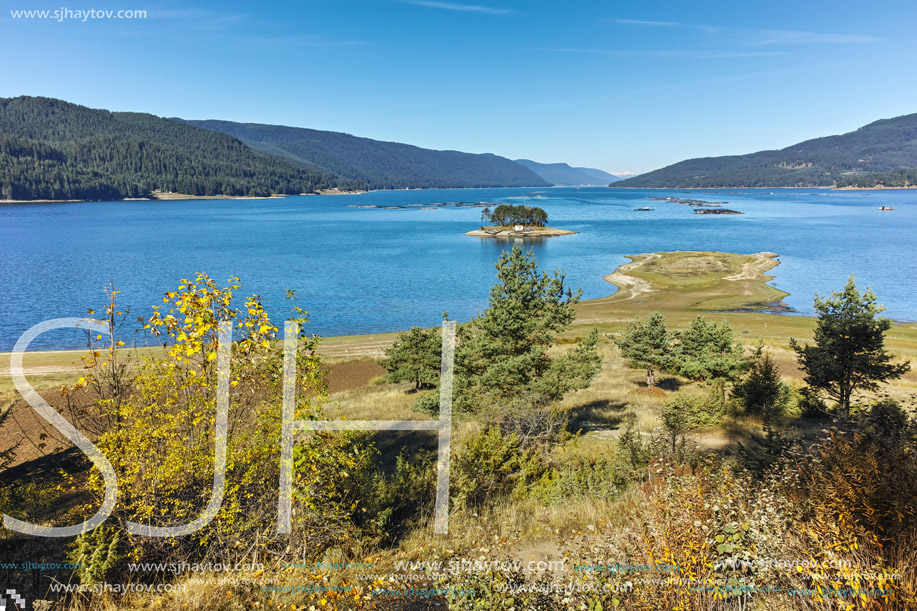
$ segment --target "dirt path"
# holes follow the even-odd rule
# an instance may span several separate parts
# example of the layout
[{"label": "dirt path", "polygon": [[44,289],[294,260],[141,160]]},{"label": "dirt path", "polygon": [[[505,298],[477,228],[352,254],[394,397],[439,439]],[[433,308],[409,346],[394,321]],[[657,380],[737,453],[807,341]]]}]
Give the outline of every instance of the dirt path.
[{"label": "dirt path", "polygon": [[722,278],[729,281],[752,280],[756,279],[765,272],[779,264],[775,259],[780,255],[770,252],[761,252],[753,255],[754,259],[744,264],[740,273]]},{"label": "dirt path", "polygon": [[613,272],[602,279],[617,286],[621,292],[628,291],[629,295],[625,299],[633,299],[639,295],[657,291],[652,287],[648,281],[628,275],[628,273],[636,269],[650,261],[660,258],[662,254],[656,253],[649,253],[647,254],[637,255],[632,262],[620,266]]}]

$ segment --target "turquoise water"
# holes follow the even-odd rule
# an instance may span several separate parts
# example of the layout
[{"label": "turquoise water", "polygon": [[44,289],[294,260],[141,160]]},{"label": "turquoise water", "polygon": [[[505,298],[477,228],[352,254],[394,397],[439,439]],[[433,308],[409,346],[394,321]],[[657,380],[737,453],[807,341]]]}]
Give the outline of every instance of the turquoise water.
[{"label": "turquoise water", "polygon": [[[84,315],[87,308],[102,309],[106,284],[112,280],[135,315],[148,315],[152,306],[181,279],[202,271],[221,281],[234,274],[242,279],[244,292],[261,294],[272,316],[281,321],[288,310],[283,301],[286,289],[296,289],[301,305],[310,312],[312,332],[325,336],[390,331],[439,324],[443,310],[462,322],[485,308],[498,254],[512,243],[462,235],[480,225],[480,209],[450,206],[433,209],[362,209],[352,205],[398,205],[458,202],[530,203],[548,211],[551,225],[581,233],[529,243],[543,268],[565,270],[570,285],[583,287],[585,299],[607,296],[616,290],[601,278],[626,261],[625,255],[666,250],[774,251],[781,256],[773,285],[791,293],[785,302],[801,313],[810,313],[813,294],[841,288],[850,273],[872,287],[893,318],[917,321],[917,191],[733,190],[681,192],[559,188],[402,191],[279,199],[0,205],[0,350],[9,351],[22,331],[48,318]],[[745,215],[696,215],[689,206],[648,200],[653,196],[725,201]],[[33,348],[73,348],[85,343],[77,331],[56,331],[37,338]],[[879,205],[895,206],[894,212],[878,212]],[[651,212],[634,212],[642,204],[655,209]]]}]

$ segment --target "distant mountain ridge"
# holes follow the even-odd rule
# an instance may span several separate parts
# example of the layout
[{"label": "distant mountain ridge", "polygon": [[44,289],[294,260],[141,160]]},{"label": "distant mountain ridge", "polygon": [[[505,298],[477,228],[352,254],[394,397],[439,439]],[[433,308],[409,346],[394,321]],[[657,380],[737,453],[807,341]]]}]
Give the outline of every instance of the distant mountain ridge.
[{"label": "distant mountain ridge", "polygon": [[746,155],[690,159],[641,175],[612,183],[610,187],[655,188],[723,188],[770,187],[872,186],[897,179],[903,172],[917,167],[917,113],[876,121],[849,133],[813,139],[779,150],[763,151]]},{"label": "distant mountain ridge", "polygon": [[622,179],[621,178],[598,169],[579,167],[572,167],[566,163],[541,163],[526,159],[516,159],[515,162],[529,169],[549,183],[556,186],[602,186]]},{"label": "distant mountain ridge", "polygon": [[373,140],[344,133],[283,126],[213,120],[184,120],[188,124],[234,136],[255,150],[300,162],[312,164],[345,179],[364,183],[375,189],[425,188],[516,187],[532,187],[549,186],[548,182],[530,170],[510,160],[490,153],[474,154],[448,150],[430,150],[406,144]]}]

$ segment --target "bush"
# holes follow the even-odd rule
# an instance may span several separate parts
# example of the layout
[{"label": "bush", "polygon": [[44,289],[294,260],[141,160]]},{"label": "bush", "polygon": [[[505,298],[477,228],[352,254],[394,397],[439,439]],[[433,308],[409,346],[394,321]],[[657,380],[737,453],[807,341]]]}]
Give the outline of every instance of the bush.
[{"label": "bush", "polygon": [[504,437],[513,436],[519,440],[521,449],[527,449],[536,445],[546,445],[554,442],[562,432],[566,430],[568,423],[566,413],[552,405],[530,405],[526,400],[515,400],[485,415],[491,420],[491,424],[499,428]]},{"label": "bush", "polygon": [[645,468],[649,462],[650,457],[650,453],[649,449],[642,439],[641,433],[636,427],[636,414],[630,413],[626,415],[625,427],[620,436],[618,441],[619,449],[619,453],[627,459],[632,469],[636,470]]},{"label": "bush", "polygon": [[438,390],[426,392],[421,394],[415,401],[412,406],[412,410],[418,412],[436,416],[438,416],[440,407],[440,395]]},{"label": "bush", "polygon": [[[914,609],[917,602],[917,571],[913,566],[913,551],[917,538],[917,426],[895,403],[885,400],[871,406],[858,421],[831,428],[807,445],[797,444],[786,456],[775,462],[763,480],[755,480],[745,471],[735,471],[727,460],[710,453],[692,466],[660,458],[648,469],[648,479],[617,506],[614,524],[602,534],[565,537],[564,554],[583,565],[677,567],[677,571],[666,575],[651,567],[653,579],[636,578],[634,590],[617,594],[623,609],[747,609],[770,608],[826,611],[840,609]],[[597,571],[579,574],[595,593],[624,581],[621,573]],[[591,608],[586,593],[567,595],[566,608]],[[824,589],[844,591],[848,588],[863,595],[830,595]],[[873,588],[888,592],[884,596],[870,593]],[[791,590],[813,593],[796,596]]]},{"label": "bush", "polygon": [[757,477],[761,477],[778,461],[782,458],[791,447],[791,443],[784,434],[769,424],[764,425],[764,438],[758,438],[748,447],[738,442],[738,461],[741,468],[749,471]]},{"label": "bush", "polygon": [[528,486],[541,477],[545,468],[540,454],[533,448],[523,450],[520,439],[514,434],[505,437],[498,428],[489,428],[488,430],[471,438],[455,460],[451,481],[455,503],[461,506],[476,507],[512,493],[523,494]]},{"label": "bush", "polygon": [[[756,485],[746,476],[736,475],[722,459],[708,454],[691,467],[668,460],[658,460],[649,468],[649,478],[621,503],[613,526],[600,537],[571,538],[564,548],[565,555],[586,566],[638,565],[651,567],[642,576],[603,571],[578,573],[595,593],[622,585],[628,580],[635,582],[632,589],[614,594],[624,609],[709,609],[758,608],[744,602],[737,596],[694,587],[698,584],[724,583],[737,588],[761,584],[754,570],[745,570],[745,563],[753,563],[756,558],[772,556],[778,547],[782,527],[780,498]],[[574,600],[578,603],[584,595],[579,593]]]},{"label": "bush", "polygon": [[365,496],[366,503],[359,514],[359,525],[364,529],[364,539],[368,538],[371,545],[391,544],[410,527],[422,522],[426,516],[431,514],[434,506],[436,485],[436,454],[428,451],[421,451],[411,456],[402,452],[396,458],[394,470],[389,476],[376,472],[370,492]]},{"label": "bush", "polygon": [[[20,443],[18,442],[12,445],[0,449],[0,471],[3,471],[12,460],[16,449]],[[5,420],[8,418],[12,404],[8,408],[0,408],[0,428],[2,428]],[[7,445],[8,442],[5,440],[4,445]]]},{"label": "bush", "polygon": [[811,419],[821,419],[829,417],[828,407],[819,395],[817,391],[809,387],[804,387],[798,391],[797,408],[802,418]]},{"label": "bush", "polygon": [[662,413],[663,424],[670,437],[672,452],[676,452],[680,441],[683,447],[686,434],[696,429],[718,424],[723,415],[724,405],[714,397],[681,392],[674,395],[663,404]]},{"label": "bush", "polygon": [[817,523],[824,527],[831,525],[830,532],[840,545],[848,545],[869,539],[885,544],[892,544],[902,530],[913,529],[917,526],[917,428],[900,407],[892,401],[882,401],[866,409],[858,421],[831,428],[808,448],[798,447],[786,463],[794,465],[799,474],[798,481],[785,489],[787,495],[797,501],[796,506],[801,513],[812,512]]},{"label": "bush", "polygon": [[617,454],[592,460],[581,457],[574,457],[551,467],[542,474],[541,478],[526,490],[524,494],[548,504],[561,505],[568,503],[575,497],[584,497],[591,500],[611,500],[625,491],[634,480],[630,465]]},{"label": "bush", "polygon": [[[867,408],[856,422],[849,421],[825,431],[808,447],[797,446],[775,470],[772,486],[790,501],[786,514],[793,534],[785,539],[786,555],[813,559],[816,564],[844,558],[849,564],[834,571],[837,575],[831,583],[834,588],[887,589],[893,593],[884,598],[881,609],[912,609],[917,601],[917,572],[913,568],[913,551],[917,538],[917,436],[914,422],[894,403],[884,401]],[[814,587],[824,584],[824,569],[806,567],[785,577],[796,587]],[[870,596],[852,601],[856,608],[881,608]]]},{"label": "bush", "polygon": [[114,528],[110,528],[103,525],[89,532],[85,532],[76,538],[68,555],[68,561],[79,566],[75,573],[81,584],[91,585],[105,582],[109,572],[120,558],[119,548],[121,532]]}]

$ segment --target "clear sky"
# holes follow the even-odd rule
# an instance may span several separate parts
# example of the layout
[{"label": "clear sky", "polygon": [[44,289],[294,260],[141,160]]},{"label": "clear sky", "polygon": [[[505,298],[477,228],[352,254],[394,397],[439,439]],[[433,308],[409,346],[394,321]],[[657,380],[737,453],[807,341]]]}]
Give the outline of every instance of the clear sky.
[{"label": "clear sky", "polygon": [[[433,148],[483,152],[594,167],[613,172],[644,172],[690,157],[741,153],[786,146],[807,138],[849,131],[877,119],[917,112],[917,35],[917,1],[661,1],[419,0],[238,0],[169,2],[147,0],[1,0],[0,96],[44,95],[99,108],[148,112],[163,116],[272,123],[332,130]],[[146,19],[13,19],[11,10],[146,10]]]}]

